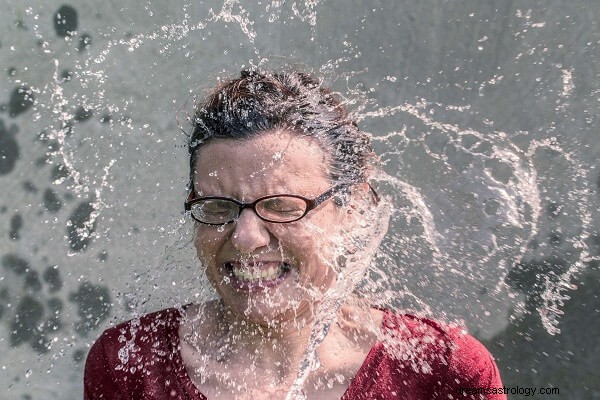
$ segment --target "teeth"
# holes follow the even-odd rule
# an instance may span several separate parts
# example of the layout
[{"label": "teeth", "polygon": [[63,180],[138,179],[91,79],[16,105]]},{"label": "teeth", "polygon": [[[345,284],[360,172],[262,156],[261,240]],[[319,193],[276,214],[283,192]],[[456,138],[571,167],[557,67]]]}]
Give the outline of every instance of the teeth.
[{"label": "teeth", "polygon": [[277,267],[273,266],[265,269],[250,269],[246,268],[232,267],[232,271],[234,276],[238,279],[246,281],[272,280],[279,277],[283,273],[288,270],[289,267],[287,263],[282,263]]}]

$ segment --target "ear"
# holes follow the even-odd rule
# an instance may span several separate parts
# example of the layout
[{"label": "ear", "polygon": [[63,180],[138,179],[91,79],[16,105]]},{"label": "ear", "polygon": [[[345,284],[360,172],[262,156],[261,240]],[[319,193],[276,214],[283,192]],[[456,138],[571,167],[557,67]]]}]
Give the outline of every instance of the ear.
[{"label": "ear", "polygon": [[364,182],[353,185],[350,189],[350,203],[351,207],[355,208],[359,208],[360,206],[369,207],[374,205],[372,196],[371,189],[368,183]]},{"label": "ear", "polygon": [[351,249],[362,250],[366,249],[365,245],[370,248],[375,248],[380,245],[388,230],[391,216],[391,204],[380,201],[378,196],[367,183],[361,183],[353,186],[349,202],[343,206],[343,222],[344,230],[349,234],[348,238],[347,248]]},{"label": "ear", "polygon": [[359,218],[365,215],[367,210],[374,205],[370,196],[370,189],[368,183],[359,183],[350,187],[348,197],[348,201],[342,205],[342,210],[344,214],[344,222],[349,225],[358,222]]}]

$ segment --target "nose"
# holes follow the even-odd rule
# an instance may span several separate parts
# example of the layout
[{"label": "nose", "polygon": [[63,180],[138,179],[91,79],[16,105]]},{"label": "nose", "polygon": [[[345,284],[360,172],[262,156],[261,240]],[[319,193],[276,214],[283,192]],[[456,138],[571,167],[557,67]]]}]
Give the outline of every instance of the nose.
[{"label": "nose", "polygon": [[236,249],[242,253],[251,253],[260,248],[268,246],[270,242],[270,234],[266,226],[264,221],[259,218],[252,209],[244,209],[240,215],[236,222],[234,222],[235,226],[232,236],[232,243]]}]

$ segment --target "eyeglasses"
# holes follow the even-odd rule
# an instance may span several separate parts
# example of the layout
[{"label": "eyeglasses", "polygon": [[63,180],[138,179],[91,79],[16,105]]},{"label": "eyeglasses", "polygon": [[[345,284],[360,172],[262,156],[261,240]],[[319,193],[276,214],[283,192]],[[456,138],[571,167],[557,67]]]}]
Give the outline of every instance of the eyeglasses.
[{"label": "eyeglasses", "polygon": [[[309,212],[334,195],[352,184],[344,183],[332,187],[314,199],[307,198],[299,195],[283,194],[264,196],[252,202],[243,202],[225,197],[213,196],[193,198],[194,190],[191,191],[185,203],[185,210],[190,212],[193,218],[198,222],[209,225],[225,225],[238,219],[244,208],[251,208],[263,221],[278,223],[287,223],[296,221],[302,218]],[[379,197],[371,187],[377,201]]]}]

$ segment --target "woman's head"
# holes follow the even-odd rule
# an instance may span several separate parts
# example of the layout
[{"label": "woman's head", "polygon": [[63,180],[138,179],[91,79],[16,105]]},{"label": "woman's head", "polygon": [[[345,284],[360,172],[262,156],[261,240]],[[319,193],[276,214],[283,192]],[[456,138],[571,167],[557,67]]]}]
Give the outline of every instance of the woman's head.
[{"label": "woman's head", "polygon": [[318,80],[303,72],[296,71],[276,73],[253,71],[242,71],[240,77],[226,81],[214,89],[204,102],[197,107],[192,122],[192,132],[189,143],[190,161],[190,183],[193,190],[193,176],[198,156],[198,149],[215,138],[247,139],[265,132],[276,130],[285,130],[297,135],[313,138],[328,156],[328,168],[332,182],[345,182],[350,183],[363,182],[367,180],[371,164],[376,158],[371,148],[369,135],[359,130],[338,97]]},{"label": "woman's head", "polygon": [[[336,281],[337,258],[345,252],[347,232],[354,231],[361,211],[374,205],[366,181],[372,154],[368,135],[360,131],[348,118],[348,113],[332,93],[313,78],[299,72],[272,74],[252,72],[220,85],[197,110],[190,144],[191,166],[191,191],[188,203],[200,207],[197,215],[217,218],[222,213],[227,223],[216,225],[197,223],[195,245],[210,281],[228,307],[245,318],[262,324],[294,320],[310,315],[316,299]],[[241,204],[256,204],[257,200],[274,195],[291,195],[309,199],[320,199],[315,208],[299,219],[288,223],[271,222],[257,207],[236,208],[233,219],[229,218],[231,207]],[[298,212],[284,202],[260,203],[281,214]],[[330,189],[339,187],[340,183],[347,183],[346,201],[333,202]]]}]

